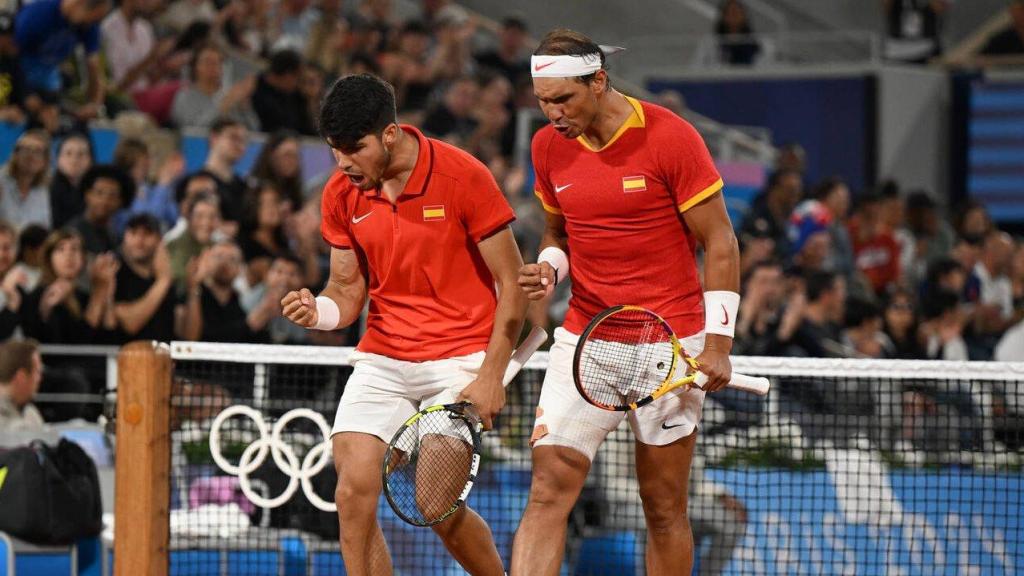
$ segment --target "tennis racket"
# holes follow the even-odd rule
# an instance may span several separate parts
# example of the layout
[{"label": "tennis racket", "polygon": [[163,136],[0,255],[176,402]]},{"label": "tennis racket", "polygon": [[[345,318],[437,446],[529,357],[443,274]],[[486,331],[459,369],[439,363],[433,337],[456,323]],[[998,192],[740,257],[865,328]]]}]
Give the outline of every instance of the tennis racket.
[{"label": "tennis racket", "polygon": [[[389,505],[401,519],[414,526],[430,526],[445,520],[460,508],[470,493],[478,471],[480,462],[480,438],[482,424],[468,401],[450,404],[432,406],[421,410],[408,419],[395,434],[386,451],[383,463],[383,490]],[[544,328],[535,327],[513,354],[503,379],[505,387],[511,382],[534,352],[548,338]]]},{"label": "tennis racket", "polygon": [[[695,360],[687,356],[669,324],[654,312],[638,306],[622,305],[606,309],[593,318],[582,334],[574,354],[573,369],[574,382],[580,394],[592,405],[611,411],[636,410],[674,389],[684,386],[702,387],[707,381],[707,376],[697,370],[698,366]],[[769,389],[769,381],[765,378],[747,376],[733,372],[729,387],[765,396]]]}]

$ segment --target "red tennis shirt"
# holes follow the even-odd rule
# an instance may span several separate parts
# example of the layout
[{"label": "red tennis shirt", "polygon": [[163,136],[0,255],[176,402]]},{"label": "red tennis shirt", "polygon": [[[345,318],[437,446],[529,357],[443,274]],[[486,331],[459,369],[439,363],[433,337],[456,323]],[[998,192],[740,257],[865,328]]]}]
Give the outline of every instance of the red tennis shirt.
[{"label": "red tennis shirt", "polygon": [[342,173],[334,174],[325,187],[322,200],[322,236],[334,248],[356,250],[369,284],[369,311],[366,330],[357,349],[409,361],[433,360],[469,354],[486,349],[492,330],[497,299],[493,278],[476,245],[514,220],[514,214],[487,168],[469,154],[444,142],[427,138],[415,128],[404,125],[400,128],[419,142],[419,153],[414,170],[394,205],[378,190],[361,191]]},{"label": "red tennis shirt", "polygon": [[568,238],[572,295],[563,327],[579,335],[593,316],[607,307],[622,304],[641,305],[656,312],[668,321],[678,336],[685,337],[703,329],[703,295],[695,259],[695,239],[682,218],[682,213],[719,191],[724,185],[700,136],[691,125],[665,108],[627,97],[635,112],[600,151],[593,149],[583,137],[571,141],[557,134],[549,124],[533,136],[532,157],[536,173],[536,192],[547,211],[564,216]]}]

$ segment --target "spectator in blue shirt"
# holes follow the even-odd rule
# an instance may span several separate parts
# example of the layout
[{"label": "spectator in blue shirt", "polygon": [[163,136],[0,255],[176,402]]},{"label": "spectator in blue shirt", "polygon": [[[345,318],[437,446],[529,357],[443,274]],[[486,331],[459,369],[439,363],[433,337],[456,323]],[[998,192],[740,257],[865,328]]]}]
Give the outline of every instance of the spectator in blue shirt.
[{"label": "spectator in blue shirt", "polygon": [[75,112],[82,121],[98,117],[102,109],[104,90],[99,49],[99,23],[112,8],[110,0],[38,0],[24,5],[15,18],[15,39],[19,47],[22,67],[29,90],[53,94],[59,93],[64,89],[58,66],[72,54],[77,45],[82,44],[87,55],[88,70],[87,89],[87,102]]}]

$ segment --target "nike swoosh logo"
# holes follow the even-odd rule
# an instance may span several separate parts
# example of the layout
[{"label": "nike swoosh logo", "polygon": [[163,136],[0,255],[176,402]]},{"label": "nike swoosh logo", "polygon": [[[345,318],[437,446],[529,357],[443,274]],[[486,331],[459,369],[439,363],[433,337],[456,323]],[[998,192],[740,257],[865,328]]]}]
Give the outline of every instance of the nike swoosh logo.
[{"label": "nike swoosh logo", "polygon": [[722,304],[722,308],[725,319],[721,323],[722,326],[728,326],[729,324],[729,315],[727,309]]},{"label": "nike swoosh logo", "polygon": [[554,64],[556,62],[550,62],[542,64],[538,64],[534,66],[534,72],[539,71],[550,66]]},{"label": "nike swoosh logo", "polygon": [[572,183],[561,186],[555,186],[555,194],[559,193],[564,190],[573,185]]},{"label": "nike swoosh logo", "polygon": [[370,216],[373,212],[371,211],[359,217],[352,216],[352,222],[353,224],[357,224],[366,218]]},{"label": "nike swoosh logo", "polygon": [[671,426],[667,425],[667,422],[663,422],[661,426],[662,429],[667,430],[677,427],[682,426],[682,424],[671,425]]}]

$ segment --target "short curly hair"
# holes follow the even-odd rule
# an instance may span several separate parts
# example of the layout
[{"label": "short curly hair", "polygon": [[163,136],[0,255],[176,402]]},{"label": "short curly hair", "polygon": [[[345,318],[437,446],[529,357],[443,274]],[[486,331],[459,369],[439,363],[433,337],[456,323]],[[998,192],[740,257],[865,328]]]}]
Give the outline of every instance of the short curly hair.
[{"label": "short curly hair", "polygon": [[340,149],[350,148],[367,135],[381,133],[388,125],[397,123],[397,115],[394,88],[386,81],[369,73],[342,77],[334,83],[325,97],[320,111],[319,128],[322,136],[333,148]]}]

